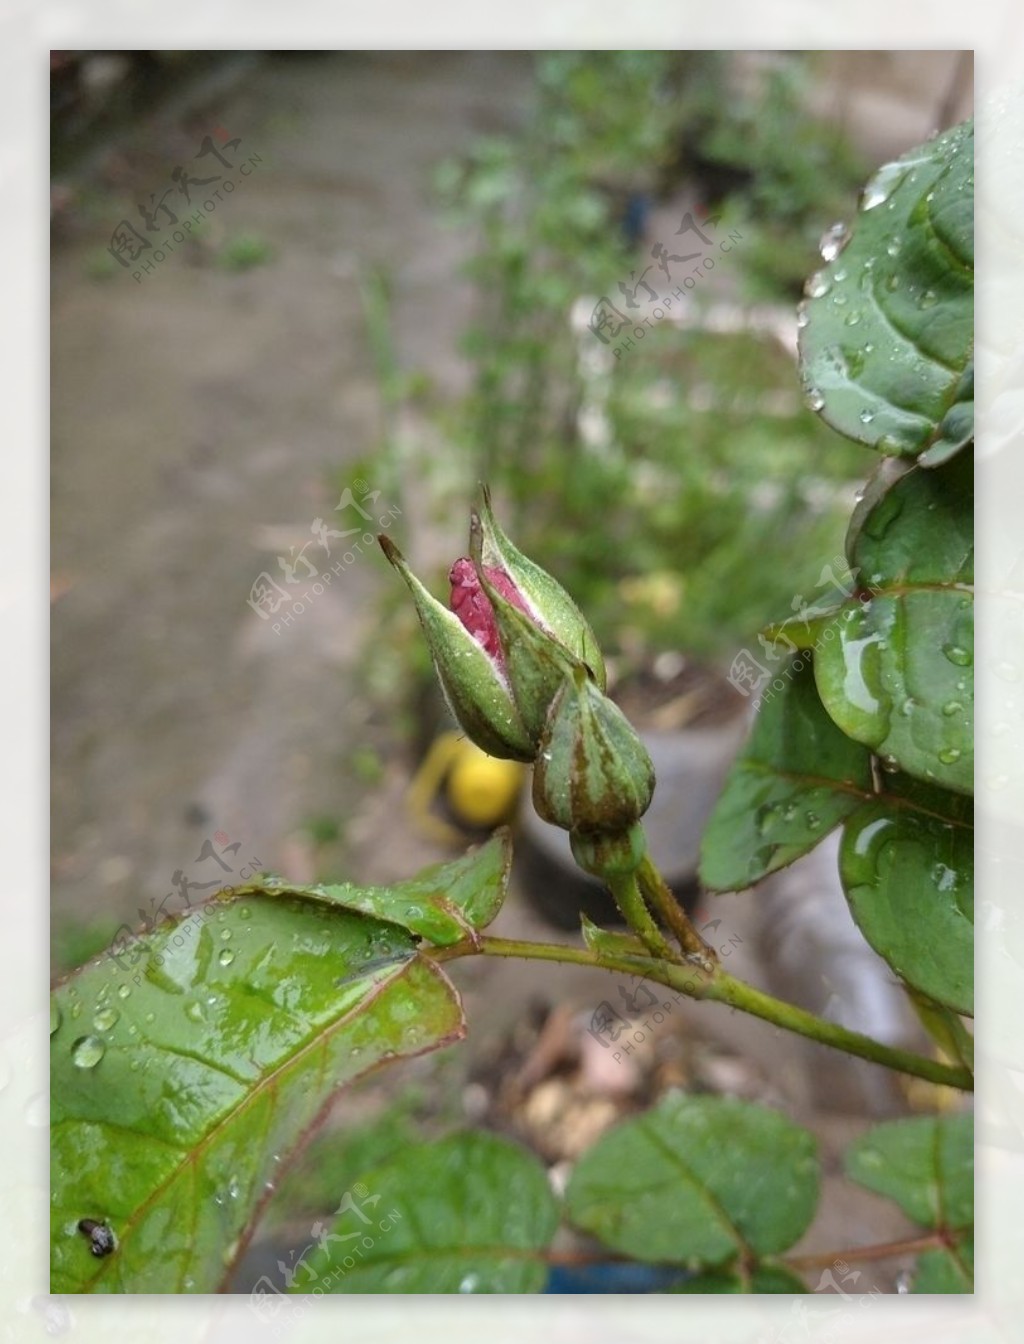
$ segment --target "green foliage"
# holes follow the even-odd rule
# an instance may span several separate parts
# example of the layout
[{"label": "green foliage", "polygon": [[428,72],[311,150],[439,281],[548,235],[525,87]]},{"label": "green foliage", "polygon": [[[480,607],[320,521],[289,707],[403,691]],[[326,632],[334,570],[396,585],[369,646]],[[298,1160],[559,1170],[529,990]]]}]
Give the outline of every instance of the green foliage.
[{"label": "green foliage", "polygon": [[[186,917],[139,939],[136,947],[88,964],[54,993],[57,1026],[51,1037],[53,1105],[53,1287],[55,1291],[212,1291],[221,1280],[283,1154],[289,1153],[337,1088],[384,1060],[417,1053],[461,1036],[464,1025],[457,995],[435,964],[419,957],[412,929],[436,933],[440,942],[462,935],[477,917],[485,922],[501,903],[507,873],[508,845],[497,839],[474,854],[392,892],[352,888],[318,888],[302,893],[271,882],[234,891],[204,909],[207,918]],[[118,1241],[116,1254],[96,1259],[76,1227],[82,1217],[108,1223]]]},{"label": "green foliage", "polygon": [[647,1260],[715,1265],[777,1254],[794,1244],[810,1224],[818,1199],[819,1170],[813,1137],[777,1112],[731,1099],[670,1094],[644,1116],[620,1124],[588,1150],[575,1167],[567,1193],[567,1210],[572,1221],[613,1249]]},{"label": "green foliage", "polygon": [[846,246],[809,281],[801,342],[804,382],[811,405],[838,431],[889,456],[925,457],[925,462],[935,463],[973,439],[973,124],[966,122],[880,170],[863,191],[860,214]]},{"label": "green foliage", "polygon": [[945,1244],[920,1256],[912,1288],[915,1293],[973,1293],[974,1137],[971,1116],[958,1115],[895,1121],[877,1126],[848,1149],[844,1162],[848,1176],[865,1187],[894,1201],[912,1220],[942,1235]]},{"label": "green foliage", "polygon": [[732,768],[729,780],[702,837],[701,875],[704,883],[715,891],[740,890],[807,854],[840,822],[855,812],[872,793],[870,754],[840,731],[822,708],[807,659],[794,658],[782,672],[785,689],[766,698],[748,740]]},{"label": "green foliage", "polygon": [[[972,135],[965,125],[882,169],[868,185],[849,241],[827,270],[811,280],[802,339],[804,374],[823,419],[886,455],[852,517],[845,551],[856,585],[838,607],[806,624],[782,625],[805,650],[782,674],[783,690],[766,693],[756,728],[727,783],[704,837],[701,874],[716,890],[746,886],[795,859],[843,821],[839,871],[852,913],[869,942],[909,986],[940,1009],[973,1013],[973,857],[970,796],[973,786],[973,491],[970,406],[959,399],[962,372],[971,359]],[[820,375],[827,354],[842,339],[844,375],[830,379]],[[881,346],[879,360],[851,356]],[[917,453],[915,465],[891,459]]]},{"label": "green foliage", "polygon": [[[372,1222],[359,1223],[368,1217],[363,1211],[346,1210],[333,1225],[334,1240],[308,1257],[309,1275],[293,1286],[293,1292],[306,1292],[314,1281],[323,1291],[346,1293],[528,1293],[542,1290],[548,1271],[540,1254],[550,1243],[558,1224],[558,1207],[542,1166],[532,1154],[506,1140],[482,1133],[466,1133],[405,1149],[390,1160],[360,1175],[373,1211]],[[372,1245],[363,1249],[353,1265],[346,1265],[351,1234],[370,1230],[374,1222]]]},{"label": "green foliage", "polygon": [[810,108],[810,96],[816,53],[788,53],[770,59],[757,70],[748,72],[742,88],[730,76],[728,59],[715,52],[692,56],[686,68],[686,114],[691,163],[713,190],[717,181],[728,222],[740,221],[749,243],[744,253],[743,280],[754,298],[773,298],[798,289],[814,256],[816,243],[828,225],[846,213],[864,171],[840,128],[818,119]]}]

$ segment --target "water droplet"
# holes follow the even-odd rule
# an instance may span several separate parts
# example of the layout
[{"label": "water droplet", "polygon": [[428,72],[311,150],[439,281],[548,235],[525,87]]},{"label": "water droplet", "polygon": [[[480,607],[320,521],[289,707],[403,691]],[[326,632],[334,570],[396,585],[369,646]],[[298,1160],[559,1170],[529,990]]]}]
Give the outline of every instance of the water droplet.
[{"label": "water droplet", "polygon": [[55,999],[51,999],[50,1006],[50,1035],[52,1036],[58,1029],[61,1023],[61,1012],[58,1004]]},{"label": "water droplet", "polygon": [[821,410],[825,403],[825,399],[819,388],[811,387],[806,392],[805,397],[805,401],[810,410],[816,412]]},{"label": "water droplet", "polygon": [[844,222],[840,221],[830,226],[822,236],[819,245],[819,250],[824,261],[831,262],[838,256],[848,241],[849,233]]},{"label": "water droplet", "polygon": [[817,271],[807,281],[804,288],[805,295],[810,298],[819,298],[827,294],[831,286],[831,281],[823,271]]},{"label": "water droplet", "polygon": [[148,1024],[152,1024],[155,1020],[155,1012],[150,1011],[145,1014],[144,1021]]},{"label": "water droplet", "polygon": [[244,905],[239,908],[239,914],[242,919],[248,919],[251,915],[251,911],[249,907]]},{"label": "water droplet", "polygon": [[237,1199],[240,1191],[240,1184],[236,1175],[230,1178],[227,1190],[228,1197],[233,1200]]},{"label": "water droplet", "polygon": [[122,1000],[126,999],[130,996],[131,990],[129,984],[122,984],[118,989],[118,995]]},{"label": "water droplet", "polygon": [[768,803],[759,807],[755,814],[755,824],[759,833],[764,836],[771,830],[778,818],[780,809],[776,804]]},{"label": "water droplet", "polygon": [[471,1293],[476,1291],[480,1281],[479,1275],[471,1273],[463,1277],[458,1286],[459,1293]]},{"label": "water droplet", "polygon": [[232,933],[230,928],[226,928],[221,930],[220,935],[221,940],[227,941],[232,937]]},{"label": "water droplet", "polygon": [[796,324],[799,329],[806,327],[809,321],[809,315],[806,303],[801,302],[797,311]]},{"label": "water droplet", "polygon": [[916,707],[916,701],[912,698],[908,697],[900,707],[900,712],[902,716],[909,717],[913,712]]},{"label": "water droplet", "polygon": [[947,717],[952,717],[962,712],[963,708],[962,703],[956,700],[952,700],[943,705],[942,714]]},{"label": "water droplet", "polygon": [[942,749],[938,754],[938,758],[941,763],[945,765],[952,765],[960,758],[961,754],[960,749],[953,747]]},{"label": "water droplet", "polygon": [[902,245],[900,240],[897,239],[892,241],[888,244],[886,249],[887,253],[890,257],[895,257],[899,254]]},{"label": "water droplet", "polygon": [[938,301],[938,297],[934,291],[926,290],[919,300],[918,307],[921,309],[927,309],[933,307]]},{"label": "water droplet", "polygon": [[972,665],[973,659],[971,651],[956,644],[948,643],[943,646],[943,652],[948,661],[957,666],[966,667]]},{"label": "water droplet", "polygon": [[814,830],[818,828],[821,823],[820,817],[812,811],[805,812],[805,823],[809,829]]},{"label": "water droplet", "polygon": [[111,1008],[103,1008],[94,1015],[93,1024],[96,1031],[101,1032],[107,1032],[111,1030],[119,1019],[120,1015],[117,1009]]},{"label": "water droplet", "polygon": [[230,965],[233,961],[235,956],[234,952],[229,948],[224,948],[220,953],[218,957],[218,961],[221,966],[226,967]]},{"label": "water droplet", "polygon": [[833,305],[837,307],[845,305],[848,301],[847,296],[841,292],[836,292],[833,297]]},{"label": "water droplet", "polygon": [[70,1016],[72,1019],[76,1019],[80,1017],[82,1010],[82,1006],[80,1002],[73,1002],[70,1008]]},{"label": "water droplet", "polygon": [[104,1042],[97,1036],[84,1036],[77,1039],[72,1046],[71,1055],[73,1064],[80,1068],[86,1069],[95,1067],[103,1057],[106,1048]]},{"label": "water droplet", "polygon": [[880,759],[883,770],[888,773],[896,773],[899,769],[899,763],[897,759],[894,755],[889,754],[881,757]]},{"label": "water droplet", "polygon": [[863,409],[859,414],[859,419],[861,423],[868,424],[872,422],[874,418],[874,412],[869,409]]},{"label": "water droplet", "polygon": [[848,314],[845,319],[845,325],[850,326],[856,326],[861,320],[862,314],[859,309],[855,309]]},{"label": "water droplet", "polygon": [[187,1006],[185,1011],[188,1018],[195,1022],[201,1022],[205,1020],[202,1004],[197,1001],[192,1001]]},{"label": "water droplet", "polygon": [[888,292],[894,292],[900,287],[901,281],[901,277],[896,273],[892,273],[886,278],[884,286]]}]

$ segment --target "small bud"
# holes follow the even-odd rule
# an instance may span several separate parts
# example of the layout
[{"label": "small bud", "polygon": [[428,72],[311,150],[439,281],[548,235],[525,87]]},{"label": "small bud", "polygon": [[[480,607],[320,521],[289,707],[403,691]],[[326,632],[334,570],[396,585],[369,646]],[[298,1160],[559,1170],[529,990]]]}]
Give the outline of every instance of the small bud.
[{"label": "small bud", "polygon": [[387,537],[379,537],[380,547],[410,588],[440,682],[451,712],[470,740],[488,754],[500,758],[530,762],[536,753],[534,741],[526,732],[514,701],[502,663],[456,614],[434,598],[413,574],[401,553]]},{"label": "small bud", "polygon": [[654,769],[647,751],[624,715],[597,687],[583,669],[578,667],[564,682],[551,708],[533,774],[533,803],[540,817],[569,831],[613,835],[628,831],[648,808],[654,791]]}]

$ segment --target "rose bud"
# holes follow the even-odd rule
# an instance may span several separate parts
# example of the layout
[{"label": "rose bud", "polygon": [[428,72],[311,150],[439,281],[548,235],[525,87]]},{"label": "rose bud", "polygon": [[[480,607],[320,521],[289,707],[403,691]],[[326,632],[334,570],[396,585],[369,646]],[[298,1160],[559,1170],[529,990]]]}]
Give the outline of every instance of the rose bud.
[{"label": "rose bud", "polygon": [[620,709],[608,699],[582,670],[577,670],[563,685],[551,709],[534,768],[532,801],[540,817],[571,832],[586,835],[621,835],[629,831],[649,807],[655,784],[653,765],[645,747]]},{"label": "rose bud", "polygon": [[[383,552],[408,584],[450,712],[472,742],[493,757],[531,762],[536,754],[535,742],[527,735],[510,689],[500,648],[496,648],[493,618],[488,626],[482,607],[470,593],[470,629],[457,614],[435,599],[415,576],[397,547],[386,537],[378,537]],[[460,608],[467,612],[466,594],[459,599]]]}]

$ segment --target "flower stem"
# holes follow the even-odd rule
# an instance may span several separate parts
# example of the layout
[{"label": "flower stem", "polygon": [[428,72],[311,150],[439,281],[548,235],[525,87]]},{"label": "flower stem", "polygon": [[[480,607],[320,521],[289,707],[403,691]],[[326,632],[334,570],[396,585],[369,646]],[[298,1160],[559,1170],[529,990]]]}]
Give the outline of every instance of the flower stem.
[{"label": "flower stem", "polygon": [[715,1000],[773,1023],[779,1027],[886,1068],[966,1091],[973,1091],[973,1077],[968,1069],[948,1064],[887,1045],[776,998],[730,976],[717,965],[710,973],[694,964],[684,965],[675,960],[597,952],[591,949],[480,935],[476,941],[467,940],[451,946],[424,949],[425,954],[439,962],[474,954],[531,959],[578,964],[645,977],[692,998]]},{"label": "flower stem", "polygon": [[708,972],[712,970],[717,960],[715,952],[704,940],[693,925],[648,853],[644,857],[637,872],[637,876],[641,890],[651,902],[657,912],[676,936],[685,954],[696,957]]},{"label": "flower stem", "polygon": [[892,1069],[964,1090],[973,1090],[973,1078],[969,1070],[961,1066],[953,1066],[887,1045],[776,998],[718,969],[702,997],[727,1004],[768,1021],[784,1029]]},{"label": "flower stem", "polygon": [[641,939],[654,957],[664,960],[672,960],[676,956],[651,915],[644,901],[637,878],[634,872],[624,876],[606,876],[604,880],[611,891],[620,910],[628,925]]}]

